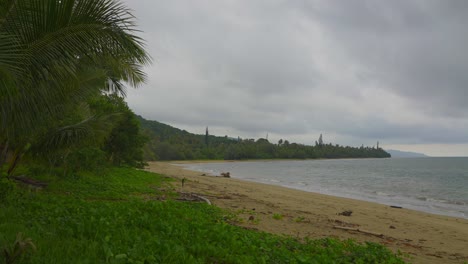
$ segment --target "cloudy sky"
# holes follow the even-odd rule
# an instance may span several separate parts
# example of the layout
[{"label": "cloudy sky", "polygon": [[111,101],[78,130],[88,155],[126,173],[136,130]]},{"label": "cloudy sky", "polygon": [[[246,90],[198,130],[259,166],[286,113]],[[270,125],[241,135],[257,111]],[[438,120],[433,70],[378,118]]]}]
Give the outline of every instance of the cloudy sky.
[{"label": "cloudy sky", "polygon": [[253,0],[125,0],[126,5],[133,10],[154,63],[146,68],[148,83],[135,90],[128,90],[128,103],[133,110],[147,119],[160,121],[201,135],[208,125],[211,134],[247,138],[269,137],[274,143],[281,138],[300,143],[313,144],[322,132],[325,142],[355,146],[380,144],[383,148],[422,152],[435,156],[468,156],[468,23],[468,1],[414,0],[335,0],[305,1]]}]

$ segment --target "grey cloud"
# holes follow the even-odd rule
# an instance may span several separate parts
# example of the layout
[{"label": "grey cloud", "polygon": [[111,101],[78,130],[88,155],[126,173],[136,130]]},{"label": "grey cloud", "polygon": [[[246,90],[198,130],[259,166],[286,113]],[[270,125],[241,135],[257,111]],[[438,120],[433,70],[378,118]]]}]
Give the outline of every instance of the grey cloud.
[{"label": "grey cloud", "polygon": [[343,44],[339,46],[351,57],[353,62],[361,64],[365,70],[364,74],[373,79],[377,80],[389,89],[412,99],[417,107],[437,115],[450,115],[467,117],[468,104],[464,101],[468,94],[466,85],[468,80],[466,73],[468,62],[468,54],[462,51],[468,42],[468,36],[465,25],[468,21],[465,15],[468,10],[468,2],[464,1],[349,1],[341,2],[328,1],[305,9],[308,14],[326,28],[335,41]]}]

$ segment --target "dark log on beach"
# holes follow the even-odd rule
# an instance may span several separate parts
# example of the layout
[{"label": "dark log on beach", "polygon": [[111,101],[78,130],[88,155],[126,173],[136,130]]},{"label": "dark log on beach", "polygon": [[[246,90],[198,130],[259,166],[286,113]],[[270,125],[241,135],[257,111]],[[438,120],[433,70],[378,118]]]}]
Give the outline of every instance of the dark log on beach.
[{"label": "dark log on beach", "polygon": [[221,176],[226,178],[230,178],[230,172],[225,172],[227,173],[222,172],[221,175]]},{"label": "dark log on beach", "polygon": [[344,211],[340,213],[337,214],[339,215],[347,216],[351,216],[351,215],[353,212],[351,210],[348,210]]},{"label": "dark log on beach", "polygon": [[402,209],[402,207],[400,206],[392,206],[394,205],[390,206],[391,208]]}]

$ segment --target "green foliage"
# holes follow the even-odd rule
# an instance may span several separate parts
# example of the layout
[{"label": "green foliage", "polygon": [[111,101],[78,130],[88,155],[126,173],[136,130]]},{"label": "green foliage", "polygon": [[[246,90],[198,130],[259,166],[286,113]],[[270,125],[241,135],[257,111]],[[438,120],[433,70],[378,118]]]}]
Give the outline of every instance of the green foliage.
[{"label": "green foliage", "polygon": [[5,175],[0,175],[1,176],[0,179],[0,204],[5,202],[9,196],[15,189],[15,185],[11,181],[6,178],[6,172]]},{"label": "green foliage", "polygon": [[[97,146],[108,131],[106,116],[95,116],[89,109],[89,99],[104,93],[125,93],[123,82],[135,86],[144,81],[145,76],[140,68],[150,60],[144,49],[142,40],[134,34],[136,30],[133,15],[117,0],[18,0],[16,1],[0,1],[0,147],[9,146],[8,153],[16,153],[8,161],[12,172],[23,156],[22,150],[31,144],[34,154],[39,156],[50,155],[51,163],[60,163],[71,152],[81,147]],[[1,167],[5,155],[1,154],[0,161]]]},{"label": "green foliage", "polygon": [[[91,171],[98,172],[103,169],[112,165],[121,166],[141,167],[144,165],[143,158],[143,146],[146,140],[141,132],[139,122],[134,114],[128,107],[123,98],[115,94],[108,95],[97,95],[89,99],[88,106],[88,111],[93,117],[88,123],[75,126],[84,126],[92,132],[91,136],[85,135],[83,140],[76,142],[72,140],[67,140],[67,133],[58,132],[58,133],[53,132],[37,142],[39,142],[26,157],[26,163],[32,168],[49,167],[49,169],[62,168],[64,175],[76,173],[80,171]],[[67,127],[63,127],[59,130],[67,130]],[[73,134],[75,129],[71,129]],[[54,134],[58,134],[56,138]]]},{"label": "green foliage", "polygon": [[[57,104],[63,101],[68,103],[96,90],[95,82],[90,83],[88,79],[96,80],[96,75],[100,75],[100,89],[105,89],[105,80],[109,79],[114,85],[106,88],[107,90],[119,87],[122,80],[135,84],[145,78],[139,67],[149,61],[143,48],[141,39],[135,35],[134,19],[127,8],[117,1],[111,0],[19,0],[17,1],[2,1],[0,5],[0,36],[2,40],[0,51],[0,69],[7,82],[0,82],[0,93],[2,121],[1,130],[8,132],[8,137],[12,140],[17,136],[25,136],[20,128],[32,128],[46,119],[52,118],[64,108],[57,109]],[[84,74],[89,78],[74,78]]]},{"label": "green foliage", "polygon": [[[181,160],[204,159],[232,160],[251,159],[293,159],[340,158],[383,158],[391,156],[381,148],[372,148],[368,147],[354,148],[353,147],[328,144],[323,143],[322,136],[319,143],[314,146],[309,146],[281,140],[276,144],[271,143],[266,139],[261,138],[256,141],[252,139],[245,139],[213,136],[206,133],[203,135],[192,134],[184,130],[178,129],[156,121],[149,121],[139,117],[141,124],[149,140],[145,147],[145,160]],[[209,141],[209,145],[205,144]]]},{"label": "green foliage", "polygon": [[106,153],[100,149],[95,147],[84,147],[72,152],[66,157],[65,161],[62,165],[67,171],[71,172],[76,173],[80,171],[97,171],[107,165]]},{"label": "green foliage", "polygon": [[24,258],[24,255],[28,253],[32,250],[35,252],[36,248],[31,238],[26,238],[22,233],[18,233],[14,242],[11,246],[7,246],[3,249],[3,253],[5,261],[6,264],[12,264],[14,263],[22,257]]},{"label": "green foliage", "polygon": [[164,202],[150,199],[154,196],[161,195],[160,190],[168,180],[158,175],[133,169],[115,168],[100,176],[82,172],[81,177],[67,178],[56,178],[44,192],[34,193],[18,190],[9,192],[6,202],[0,203],[0,248],[10,245],[17,233],[22,232],[30,237],[37,249],[32,255],[20,257],[17,263],[63,263],[65,259],[67,263],[405,263],[383,246],[371,243],[361,244],[351,241],[340,241],[333,239],[307,240],[301,243],[293,238],[279,236],[245,229],[226,223],[226,213],[215,207],[202,203],[187,203],[171,201]]},{"label": "green foliage", "polygon": [[125,165],[136,167],[143,167],[143,147],[147,140],[140,131],[140,124],[138,119],[128,106],[122,97],[113,94],[105,96],[103,95],[95,98],[91,105],[92,109],[99,114],[117,113],[116,120],[113,125],[113,129],[109,133],[102,149],[106,152],[111,163],[118,166]]},{"label": "green foliage", "polygon": [[282,220],[284,216],[280,214],[273,214],[273,219],[278,220]]}]

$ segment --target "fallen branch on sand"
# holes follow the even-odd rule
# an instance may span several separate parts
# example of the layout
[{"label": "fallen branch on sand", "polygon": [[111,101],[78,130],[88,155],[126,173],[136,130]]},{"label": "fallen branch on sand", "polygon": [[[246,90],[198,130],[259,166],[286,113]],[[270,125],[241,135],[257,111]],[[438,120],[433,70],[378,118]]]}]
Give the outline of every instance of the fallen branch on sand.
[{"label": "fallen branch on sand", "polygon": [[382,238],[384,237],[384,235],[380,233],[377,233],[361,229],[349,227],[337,226],[333,226],[333,228],[338,229],[350,231],[354,231],[370,235],[376,236]]},{"label": "fallen branch on sand", "polygon": [[210,200],[202,196],[196,195],[197,194],[192,194],[192,196],[193,196],[200,199],[204,201],[209,205],[211,205],[211,204]]},{"label": "fallen branch on sand", "polygon": [[184,196],[184,197],[176,199],[176,200],[185,201],[203,201],[207,203],[208,205],[212,205],[211,201],[205,197],[192,193],[187,193],[181,192],[180,194]]}]

